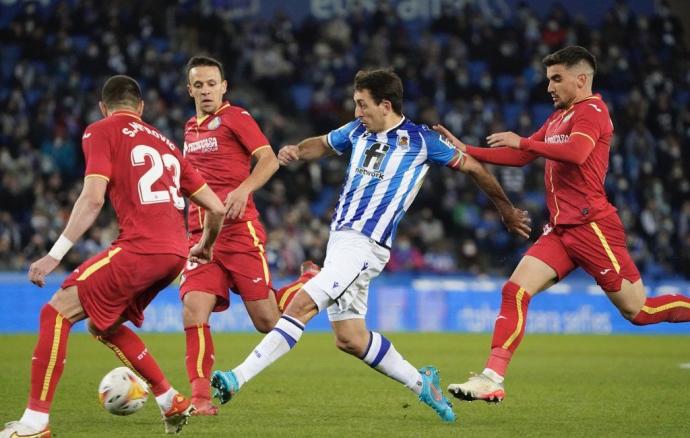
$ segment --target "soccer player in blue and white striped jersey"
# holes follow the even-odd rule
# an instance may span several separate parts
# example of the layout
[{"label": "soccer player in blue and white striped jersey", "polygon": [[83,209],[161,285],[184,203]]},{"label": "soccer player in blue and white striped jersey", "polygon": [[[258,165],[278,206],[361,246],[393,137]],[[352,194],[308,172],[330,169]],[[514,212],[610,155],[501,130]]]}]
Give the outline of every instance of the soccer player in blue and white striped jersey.
[{"label": "soccer player in blue and white striped jersey", "polygon": [[493,201],[509,230],[527,238],[530,230],[526,213],[514,208],[496,180],[483,166],[428,127],[416,124],[402,115],[402,82],[395,73],[385,70],[361,71],[356,75],[354,84],[355,120],[325,135],[304,140],[297,145],[287,145],[279,151],[278,158],[282,166],[297,160],[314,160],[329,155],[342,155],[348,148],[352,150],[346,178],[332,222],[326,257],[322,270],[304,285],[287,308],[273,330],[269,332],[242,364],[227,372],[215,371],[211,382],[221,403],[229,401],[241,386],[294,347],[302,335],[306,323],[320,311],[326,309],[336,336],[336,347],[359,358],[376,370],[403,384],[418,395],[419,399],[434,409],[444,421],[455,421],[455,416],[449,403],[442,394],[437,370],[433,367],[424,367],[418,370],[402,357],[388,339],[379,333],[368,331],[365,324],[369,282],[385,268],[398,224],[413,201],[431,164],[446,166],[469,174]]}]

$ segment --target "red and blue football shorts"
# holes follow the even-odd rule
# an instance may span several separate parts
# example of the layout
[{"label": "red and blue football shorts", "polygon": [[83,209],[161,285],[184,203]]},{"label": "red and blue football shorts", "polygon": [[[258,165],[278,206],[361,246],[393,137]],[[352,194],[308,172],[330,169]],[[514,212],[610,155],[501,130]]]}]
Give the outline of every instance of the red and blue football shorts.
[{"label": "red and blue football shorts", "polygon": [[79,299],[86,314],[98,329],[107,330],[123,316],[139,328],[144,320],[144,310],[160,291],[170,284],[182,271],[186,258],[173,254],[138,254],[118,246],[111,247],[84,262],[65,279],[60,287],[64,289],[71,286],[77,286]]},{"label": "red and blue football shorts", "polygon": [[623,278],[633,283],[641,278],[640,273],[631,258],[626,245],[626,237],[624,228],[618,215],[614,213],[599,220],[580,225],[566,226],[546,226],[542,235],[528,251],[526,255],[532,256],[544,262],[555,270],[560,280],[564,278],[572,271],[579,266],[595,279],[598,285],[606,292],[615,292],[620,291]]},{"label": "red and blue football shorts", "polygon": [[[264,246],[266,239],[264,228],[258,220],[225,224],[214,247],[213,260],[206,264],[199,264],[188,262],[185,266],[180,283],[180,296],[182,300],[189,291],[197,291],[209,293],[217,296],[216,304],[213,310],[217,312],[227,309],[230,304],[229,290],[232,290],[241,297],[243,301],[253,301],[267,299],[271,290],[271,284],[270,273],[264,251]],[[192,238],[192,243],[198,242],[199,234],[195,234]]]}]

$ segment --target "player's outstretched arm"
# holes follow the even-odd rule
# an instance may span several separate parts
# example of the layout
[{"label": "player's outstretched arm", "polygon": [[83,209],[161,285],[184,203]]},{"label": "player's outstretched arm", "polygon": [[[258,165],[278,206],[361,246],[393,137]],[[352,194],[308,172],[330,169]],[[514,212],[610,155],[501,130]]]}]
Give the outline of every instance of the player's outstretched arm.
[{"label": "player's outstretched arm", "polygon": [[438,124],[433,126],[434,130],[446,138],[458,149],[470,155],[479,161],[499,165],[518,167],[523,166],[531,162],[539,156],[525,151],[516,150],[508,147],[497,147],[485,148],[468,145],[462,142],[447,129],[442,125]]},{"label": "player's outstretched arm", "polygon": [[212,254],[213,246],[222,227],[223,221],[226,211],[225,207],[216,194],[206,185],[200,190],[191,196],[191,201],[206,210],[203,227],[203,232],[199,242],[190,249],[189,260],[196,263],[207,263],[212,260]]},{"label": "player's outstretched arm", "polygon": [[531,230],[529,225],[531,221],[527,212],[514,207],[502,188],[496,179],[484,166],[471,156],[466,155],[464,160],[460,160],[459,169],[471,176],[477,185],[487,194],[494,204],[501,216],[503,222],[509,231],[522,237],[527,239]]},{"label": "player's outstretched arm", "polygon": [[249,195],[263,186],[279,168],[278,159],[269,144],[265,146],[255,150],[254,155],[257,161],[248,178],[243,181],[237,188],[229,193],[226,198],[225,203],[227,210],[227,216],[232,219],[240,218],[244,216]]},{"label": "player's outstretched arm", "polygon": [[84,180],[84,185],[81,193],[74,205],[65,229],[48,254],[30,265],[29,278],[31,282],[41,287],[45,285],[45,277],[57,267],[66,253],[72,246],[91,226],[97,217],[104,203],[108,180],[98,176],[87,176]]},{"label": "player's outstretched arm", "polygon": [[278,160],[281,165],[285,166],[294,161],[303,160],[316,160],[325,156],[334,154],[334,152],[329,146],[325,135],[308,138],[295,145],[287,145],[280,149],[278,156]]}]

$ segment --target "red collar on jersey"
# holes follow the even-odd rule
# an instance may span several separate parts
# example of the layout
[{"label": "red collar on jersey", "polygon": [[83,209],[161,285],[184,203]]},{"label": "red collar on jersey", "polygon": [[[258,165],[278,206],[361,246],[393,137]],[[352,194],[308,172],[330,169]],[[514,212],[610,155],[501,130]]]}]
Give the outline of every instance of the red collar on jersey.
[{"label": "red collar on jersey", "polygon": [[139,121],[141,121],[141,117],[136,113],[132,111],[124,110],[117,110],[110,114],[110,116],[128,116],[136,118]]},{"label": "red collar on jersey", "polygon": [[199,126],[203,124],[210,116],[215,115],[216,115],[226,108],[230,107],[231,105],[228,101],[224,101],[222,105],[212,114],[208,114],[200,118],[198,117],[196,118],[197,126]]}]

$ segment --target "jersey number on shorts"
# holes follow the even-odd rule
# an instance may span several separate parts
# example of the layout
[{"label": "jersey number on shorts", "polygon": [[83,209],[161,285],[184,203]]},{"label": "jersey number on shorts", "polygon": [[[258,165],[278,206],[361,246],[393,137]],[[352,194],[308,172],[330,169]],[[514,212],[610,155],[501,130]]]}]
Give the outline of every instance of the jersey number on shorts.
[{"label": "jersey number on shorts", "polygon": [[[147,162],[146,157],[149,157],[152,167],[139,179],[138,188],[141,204],[147,204],[164,203],[172,201],[175,207],[180,210],[184,209],[185,204],[184,199],[179,193],[180,179],[180,172],[181,168],[178,160],[173,154],[160,154],[155,148],[145,145],[137,145],[132,150],[131,155],[132,165],[137,166],[145,165]],[[168,190],[152,190],[152,186],[162,177],[165,169],[171,172],[174,186],[168,187]]]}]

